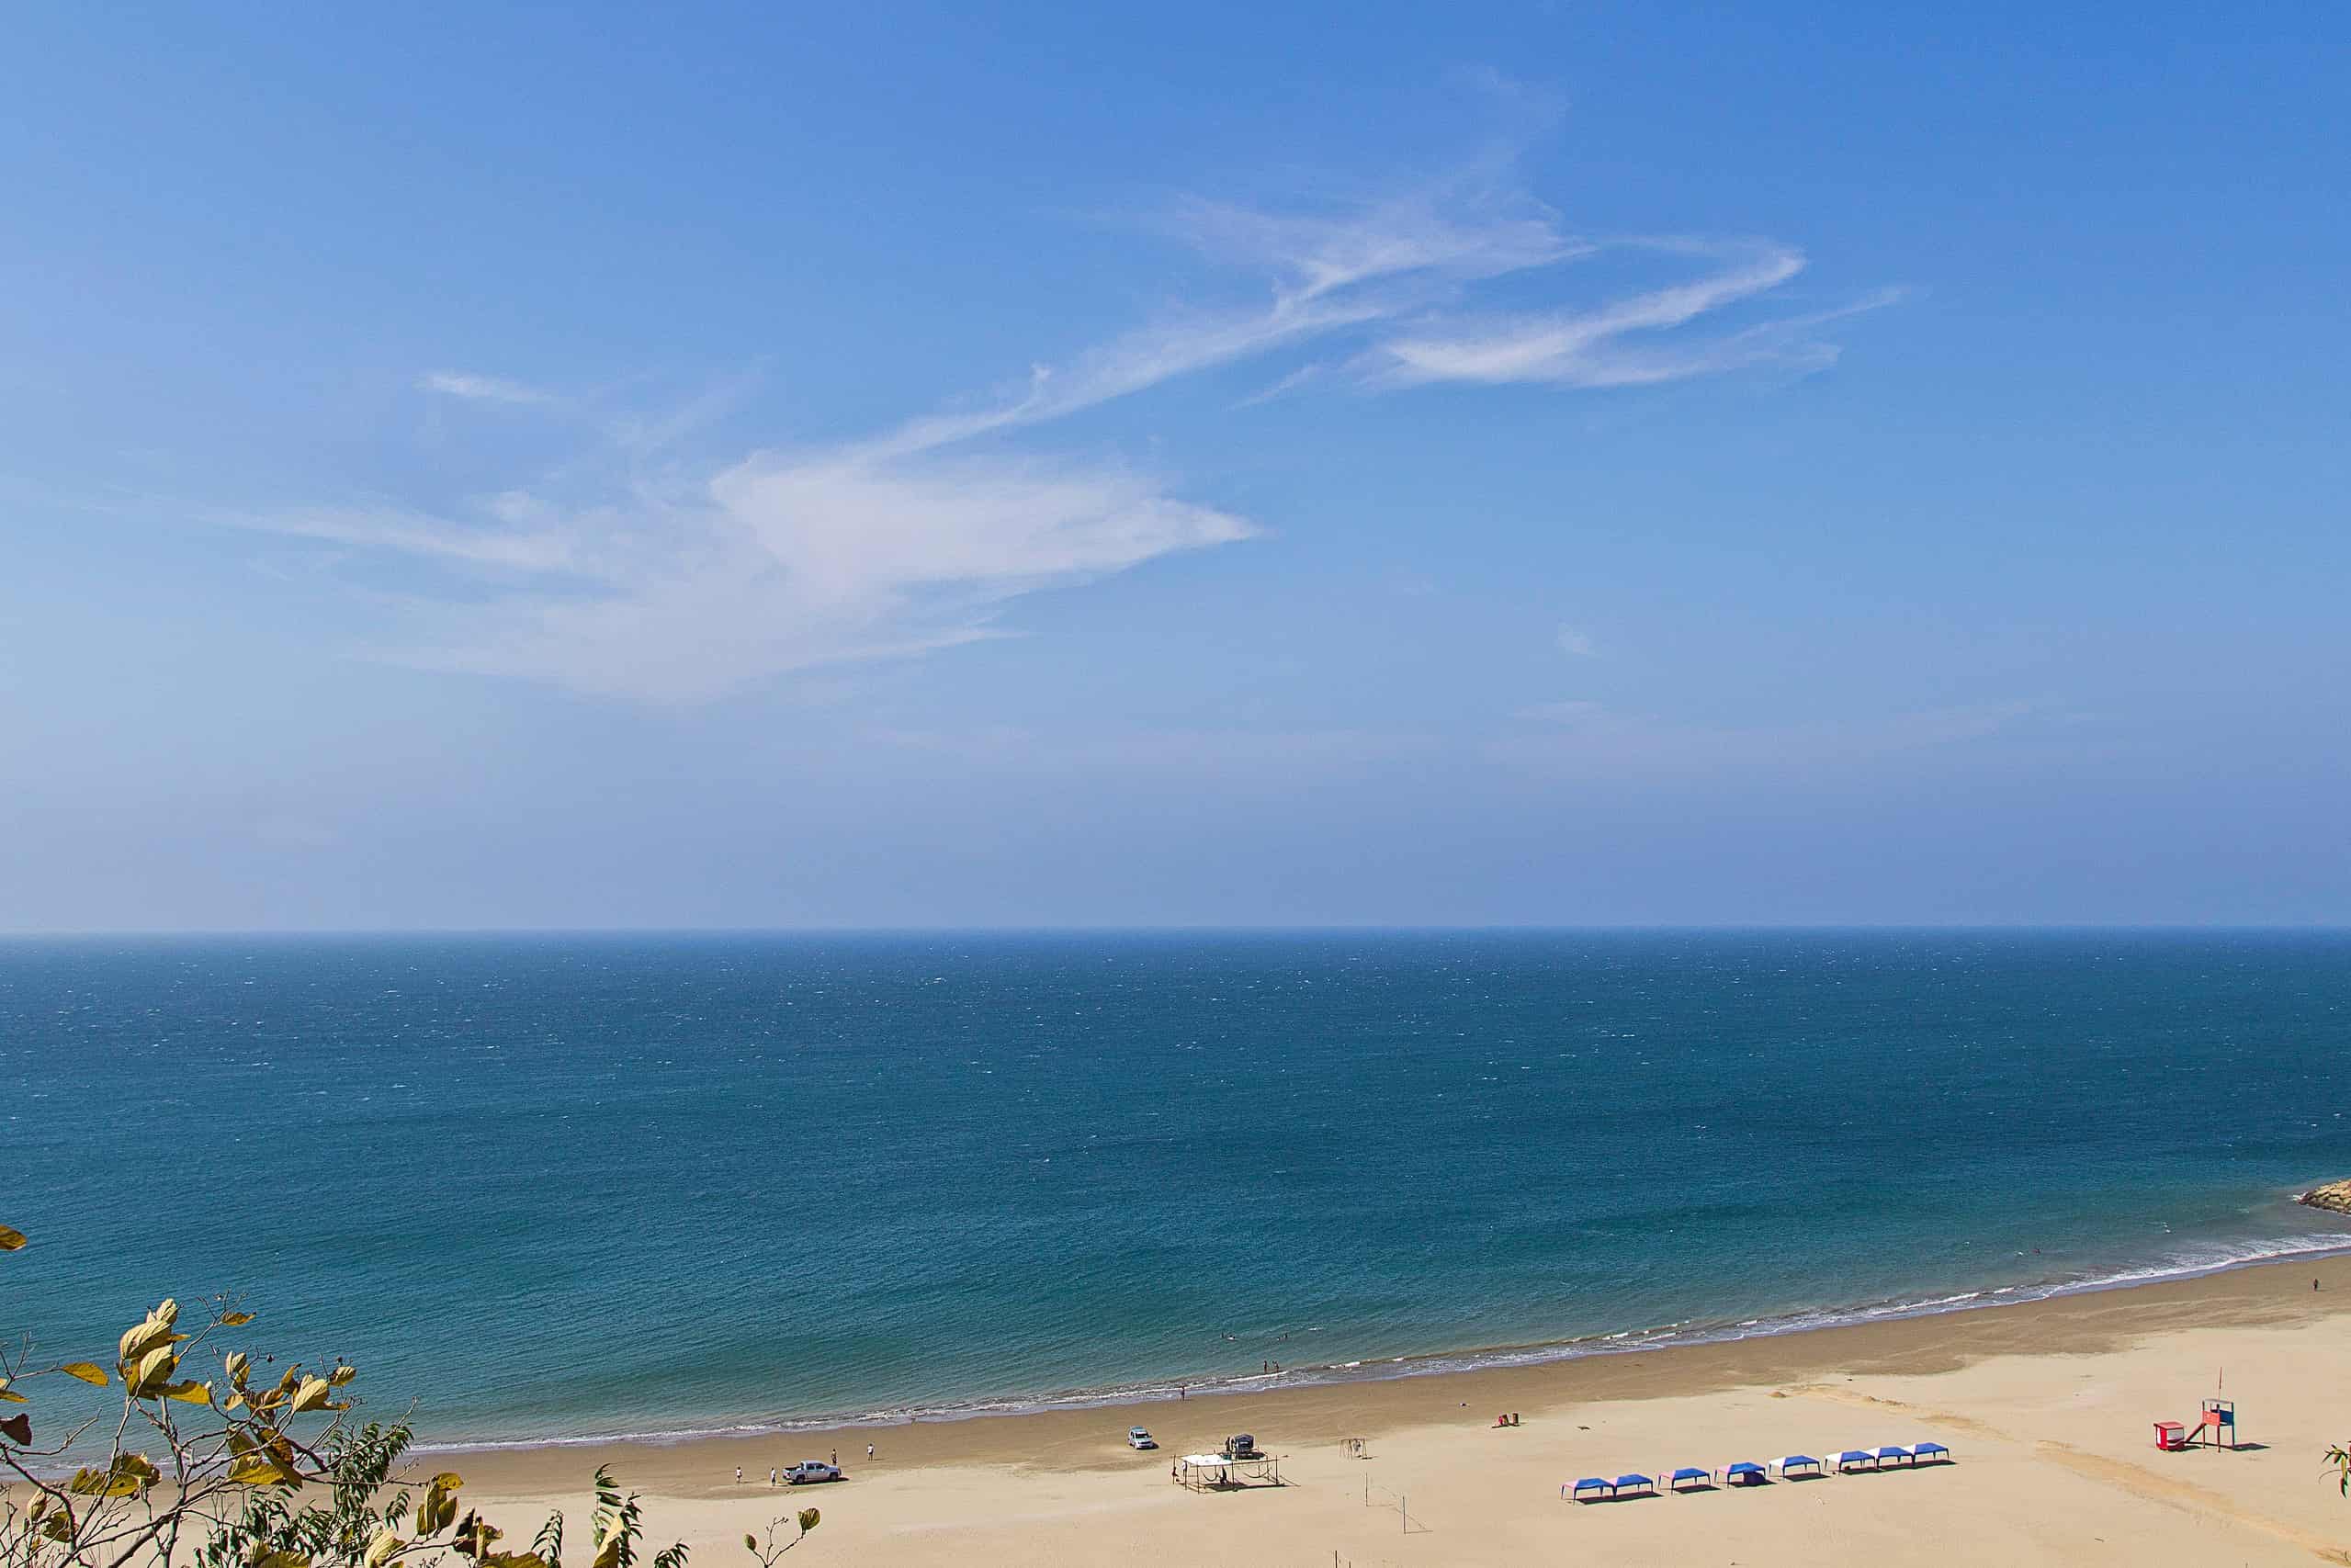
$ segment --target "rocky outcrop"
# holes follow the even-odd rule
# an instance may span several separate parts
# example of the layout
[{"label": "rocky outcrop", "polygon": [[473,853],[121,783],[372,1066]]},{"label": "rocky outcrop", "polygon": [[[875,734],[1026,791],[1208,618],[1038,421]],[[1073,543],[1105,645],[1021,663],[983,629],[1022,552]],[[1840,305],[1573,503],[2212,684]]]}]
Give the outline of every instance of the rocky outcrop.
[{"label": "rocky outcrop", "polygon": [[2337,1213],[2351,1214],[2351,1179],[2324,1184],[2299,1195],[2297,1201],[2303,1204]]}]

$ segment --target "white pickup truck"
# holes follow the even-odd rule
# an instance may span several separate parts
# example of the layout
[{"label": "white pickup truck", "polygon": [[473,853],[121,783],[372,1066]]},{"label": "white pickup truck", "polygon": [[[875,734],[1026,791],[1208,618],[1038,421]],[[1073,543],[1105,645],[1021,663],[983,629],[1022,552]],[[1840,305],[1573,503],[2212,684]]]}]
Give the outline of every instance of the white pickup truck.
[{"label": "white pickup truck", "polygon": [[844,1472],[832,1464],[810,1460],[792,1466],[783,1472],[783,1478],[786,1483],[794,1485],[840,1481],[844,1479]]}]

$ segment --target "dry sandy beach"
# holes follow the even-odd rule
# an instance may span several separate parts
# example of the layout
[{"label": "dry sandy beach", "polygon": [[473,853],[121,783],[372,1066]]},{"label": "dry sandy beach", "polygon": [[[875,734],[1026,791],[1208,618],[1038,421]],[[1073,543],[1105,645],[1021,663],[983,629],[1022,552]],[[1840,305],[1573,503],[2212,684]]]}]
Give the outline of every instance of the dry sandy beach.
[{"label": "dry sandy beach", "polygon": [[[2350,1258],[2327,1258],[1965,1313],[1530,1367],[1104,1409],[765,1438],[441,1456],[469,1477],[468,1499],[520,1535],[553,1505],[581,1518],[589,1474],[601,1462],[645,1496],[650,1534],[688,1541],[702,1562],[740,1561],[742,1533],[803,1506],[821,1507],[823,1525],[786,1562],[859,1564],[1491,1564],[1544,1562],[1780,1565],[2039,1562],[2210,1568],[2351,1561],[2351,1508],[2320,1462],[2325,1446],[2351,1435]],[[1953,1464],[1586,1506],[1560,1500],[1560,1485],[1579,1477],[1924,1440],[1950,1445]],[[1283,1486],[1197,1494],[1170,1483],[1168,1461],[1244,1429],[1282,1458]],[[2244,1449],[2167,1453],[2153,1447],[2153,1421],[2188,1419],[2215,1390],[2237,1403]],[[850,1477],[839,1485],[770,1491],[768,1470],[837,1449]],[[1130,1452],[1121,1438],[1131,1423],[1148,1425],[1164,1445],[1158,1454]],[[1520,1427],[1491,1426],[1504,1409],[1524,1416]]]}]

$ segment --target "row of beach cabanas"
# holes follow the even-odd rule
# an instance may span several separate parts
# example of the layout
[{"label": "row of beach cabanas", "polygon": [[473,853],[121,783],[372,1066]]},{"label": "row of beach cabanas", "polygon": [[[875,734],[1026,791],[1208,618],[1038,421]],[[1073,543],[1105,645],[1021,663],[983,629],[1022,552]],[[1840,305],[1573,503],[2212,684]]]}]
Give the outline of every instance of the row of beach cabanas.
[{"label": "row of beach cabanas", "polygon": [[1806,1479],[1851,1471],[1876,1471],[1889,1464],[1950,1463],[1950,1450],[1938,1442],[1924,1441],[1913,1444],[1848,1450],[1822,1458],[1795,1453],[1767,1461],[1736,1461],[1719,1472],[1688,1465],[1665,1473],[1663,1480],[1635,1472],[1613,1478],[1588,1477],[1561,1487],[1561,1496],[1586,1503],[1660,1495],[1660,1488],[1668,1493],[1769,1483],[1775,1473],[1781,1479]]}]

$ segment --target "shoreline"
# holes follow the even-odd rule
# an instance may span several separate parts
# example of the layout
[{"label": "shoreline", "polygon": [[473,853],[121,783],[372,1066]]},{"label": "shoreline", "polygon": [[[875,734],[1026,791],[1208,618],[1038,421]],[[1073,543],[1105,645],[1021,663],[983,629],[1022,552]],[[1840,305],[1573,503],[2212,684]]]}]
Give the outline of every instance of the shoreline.
[{"label": "shoreline", "polygon": [[1552,1341],[1474,1347],[1286,1368],[1281,1372],[1159,1379],[1026,1395],[987,1396],[912,1407],[604,1434],[432,1439],[420,1429],[415,1453],[464,1457],[766,1441],[1103,1411],[1142,1411],[1191,1399],[1250,1399],[1327,1389],[1541,1368],[1596,1359],[1724,1346],[2027,1306],[2081,1296],[2124,1292],[2277,1266],[2294,1266],[2351,1256],[2351,1229],[2278,1239],[2310,1244],[2165,1268],[2145,1267],[2077,1280],[1976,1288],[1946,1295],[1805,1309],[1733,1323],[1670,1324]]},{"label": "shoreline", "polygon": [[1127,1425],[1146,1425],[1160,1435],[1163,1454],[1212,1450],[1222,1432],[1253,1430],[1272,1448],[1294,1450],[1433,1425],[1486,1424],[1497,1409],[1543,1415],[1596,1403],[1667,1399],[1873,1372],[1950,1372],[1997,1356],[2092,1356],[2177,1330],[2302,1324],[2351,1310],[2351,1240],[2338,1247],[2154,1280],[1739,1337],[1660,1343],[1510,1364],[1218,1392],[1201,1400],[1148,1398],[937,1419],[841,1422],[818,1427],[659,1438],[583,1438],[492,1447],[419,1443],[417,1453],[458,1457],[469,1482],[487,1495],[541,1496],[571,1490],[598,1465],[609,1465],[624,1483],[680,1499],[737,1495],[728,1478],[738,1465],[748,1474],[838,1450],[861,1462],[860,1447],[871,1441],[885,1469],[1009,1465],[1025,1472],[1125,1471],[1155,1458],[1128,1451],[1121,1439]]}]

